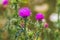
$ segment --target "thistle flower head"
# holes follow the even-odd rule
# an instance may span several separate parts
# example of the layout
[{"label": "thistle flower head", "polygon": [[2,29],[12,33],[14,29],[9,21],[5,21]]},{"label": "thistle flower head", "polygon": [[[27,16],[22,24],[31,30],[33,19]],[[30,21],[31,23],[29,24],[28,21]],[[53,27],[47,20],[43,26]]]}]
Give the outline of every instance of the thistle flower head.
[{"label": "thistle flower head", "polygon": [[44,15],[41,13],[37,13],[35,17],[37,21],[38,19],[40,22],[43,18],[44,20]]},{"label": "thistle flower head", "polygon": [[8,0],[0,0],[0,4],[5,5],[9,4],[8,3]]},{"label": "thistle flower head", "polygon": [[46,28],[48,28],[49,24],[48,26],[48,23],[45,23],[44,26]]},{"label": "thistle flower head", "polygon": [[31,10],[27,7],[22,7],[24,8],[20,8],[18,12],[18,15],[23,18],[27,18],[26,17],[30,16],[31,12]]}]

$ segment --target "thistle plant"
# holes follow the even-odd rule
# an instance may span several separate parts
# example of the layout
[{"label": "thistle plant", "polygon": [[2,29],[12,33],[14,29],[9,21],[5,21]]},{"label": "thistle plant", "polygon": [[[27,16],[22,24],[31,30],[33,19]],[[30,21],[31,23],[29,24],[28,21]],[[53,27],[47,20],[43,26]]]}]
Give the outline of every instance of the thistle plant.
[{"label": "thistle plant", "polygon": [[[41,13],[37,13],[35,17],[36,19],[36,21],[37,19],[40,25],[41,26],[37,29],[40,31],[37,31],[37,33],[36,37],[37,35],[36,40],[38,40],[39,35],[41,31],[42,28],[42,32],[43,31],[42,27],[43,29],[42,25],[42,20],[44,19],[44,15]],[[41,35],[42,35],[42,34],[41,33]]]},{"label": "thistle plant", "polygon": [[19,9],[18,14],[20,17],[24,19],[24,30],[25,40],[28,40],[27,32],[26,28],[27,18],[28,17],[31,15],[31,10],[27,7],[22,7],[24,8]]}]

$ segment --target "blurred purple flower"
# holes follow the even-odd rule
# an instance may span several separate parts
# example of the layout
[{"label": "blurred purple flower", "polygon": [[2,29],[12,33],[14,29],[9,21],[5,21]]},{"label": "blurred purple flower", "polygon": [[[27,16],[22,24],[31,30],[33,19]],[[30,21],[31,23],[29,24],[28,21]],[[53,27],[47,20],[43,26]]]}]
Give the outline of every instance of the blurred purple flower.
[{"label": "blurred purple flower", "polygon": [[49,24],[48,26],[48,23],[45,23],[44,26],[46,28],[48,28]]},{"label": "blurred purple flower", "polygon": [[36,19],[37,20],[42,21],[43,18],[44,20],[44,15],[41,13],[37,13],[35,17]]},{"label": "blurred purple flower", "polygon": [[31,12],[31,11],[28,7],[24,7],[20,9],[19,8],[18,14],[20,17],[25,18],[29,16],[30,16]]},{"label": "blurred purple flower", "polygon": [[2,0],[2,4],[5,5],[9,4],[8,3],[8,0]]}]

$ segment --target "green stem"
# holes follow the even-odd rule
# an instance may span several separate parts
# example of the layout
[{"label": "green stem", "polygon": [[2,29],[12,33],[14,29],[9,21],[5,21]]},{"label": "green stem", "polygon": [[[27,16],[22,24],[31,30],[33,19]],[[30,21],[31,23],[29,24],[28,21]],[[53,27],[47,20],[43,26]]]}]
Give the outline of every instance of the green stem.
[{"label": "green stem", "polygon": [[18,8],[17,3],[18,5],[18,0],[16,0],[16,3],[14,3],[15,8],[15,12],[14,17],[16,17],[17,19],[18,15],[17,12],[18,14]]},{"label": "green stem", "polygon": [[[60,20],[59,22],[60,18],[59,20],[60,12],[60,5],[59,3],[58,10],[58,23],[60,24]],[[59,25],[59,26],[60,26],[60,25]]]},{"label": "green stem", "polygon": [[40,27],[38,28],[39,32],[38,30],[36,40],[38,40],[39,35],[41,31],[42,26],[41,25],[41,21],[38,23],[40,23]]},{"label": "green stem", "polygon": [[25,17],[24,22],[25,23],[24,27],[25,25],[24,30],[25,40],[28,40],[27,33],[26,27],[26,23],[27,19]]},{"label": "green stem", "polygon": [[37,35],[36,40],[38,40],[39,34],[39,32],[37,32]]},{"label": "green stem", "polygon": [[[18,15],[18,7],[17,9],[18,0],[16,0],[16,3],[14,3],[15,8],[15,12],[14,17],[16,17],[17,19]],[[17,40],[18,40],[18,36],[17,38],[14,39]],[[18,22],[18,21],[17,20],[17,22]]]},{"label": "green stem", "polygon": [[43,29],[42,22],[40,22],[40,26],[41,30],[40,28],[41,32],[40,30],[41,33],[40,38],[41,36],[41,40],[45,40],[43,38]]},{"label": "green stem", "polygon": [[18,13],[17,8],[17,3],[14,3],[15,8],[15,12],[14,17],[17,17],[17,11]]}]

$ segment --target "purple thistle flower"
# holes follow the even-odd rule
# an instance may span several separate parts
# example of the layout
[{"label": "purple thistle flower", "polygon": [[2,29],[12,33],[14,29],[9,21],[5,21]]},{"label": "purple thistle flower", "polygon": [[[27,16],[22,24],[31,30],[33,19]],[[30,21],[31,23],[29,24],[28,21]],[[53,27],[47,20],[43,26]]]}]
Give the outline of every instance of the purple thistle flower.
[{"label": "purple thistle flower", "polygon": [[45,23],[44,26],[46,28],[48,28],[49,24],[48,26],[48,23]]},{"label": "purple thistle flower", "polygon": [[44,15],[41,13],[37,13],[35,17],[36,19],[37,20],[42,21],[43,18],[44,20]]},{"label": "purple thistle flower", "polygon": [[7,5],[8,4],[8,0],[2,0],[1,3],[3,5]]},{"label": "purple thistle flower", "polygon": [[30,16],[31,12],[31,11],[28,7],[24,7],[20,9],[19,8],[18,14],[20,17],[25,18],[29,16]]}]

